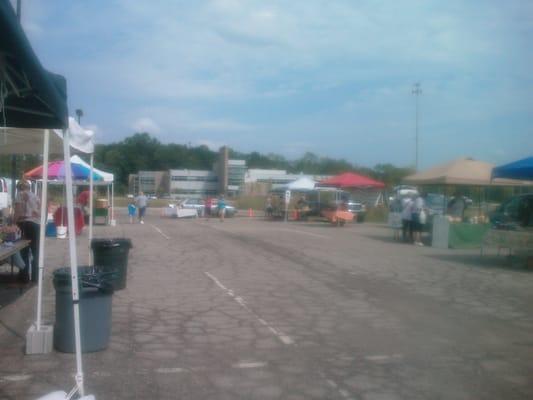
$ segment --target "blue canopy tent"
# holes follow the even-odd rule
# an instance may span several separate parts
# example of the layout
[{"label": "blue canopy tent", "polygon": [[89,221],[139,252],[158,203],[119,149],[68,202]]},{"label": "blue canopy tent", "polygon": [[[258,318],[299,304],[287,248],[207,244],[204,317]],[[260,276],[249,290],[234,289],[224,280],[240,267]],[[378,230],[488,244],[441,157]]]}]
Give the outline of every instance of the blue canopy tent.
[{"label": "blue canopy tent", "polygon": [[511,163],[496,167],[492,171],[492,178],[507,178],[511,179],[532,180],[533,182],[533,157],[528,157]]}]

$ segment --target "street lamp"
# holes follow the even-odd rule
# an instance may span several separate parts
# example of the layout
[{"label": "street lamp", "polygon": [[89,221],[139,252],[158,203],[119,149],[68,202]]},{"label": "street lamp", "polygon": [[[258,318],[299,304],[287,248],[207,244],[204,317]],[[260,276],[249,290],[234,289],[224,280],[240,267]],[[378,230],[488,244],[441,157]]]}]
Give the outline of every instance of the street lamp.
[{"label": "street lamp", "polygon": [[80,120],[81,122],[81,118],[84,114],[83,115],[83,110],[81,109],[76,109],[75,112],[77,116],[78,120],[78,125],[79,123],[81,126]]},{"label": "street lamp", "polygon": [[416,102],[416,106],[415,127],[415,171],[418,171],[419,157],[418,149],[419,145],[418,123],[419,117],[419,97],[422,93],[421,84],[418,82],[413,85],[413,87],[412,94],[415,95]]}]

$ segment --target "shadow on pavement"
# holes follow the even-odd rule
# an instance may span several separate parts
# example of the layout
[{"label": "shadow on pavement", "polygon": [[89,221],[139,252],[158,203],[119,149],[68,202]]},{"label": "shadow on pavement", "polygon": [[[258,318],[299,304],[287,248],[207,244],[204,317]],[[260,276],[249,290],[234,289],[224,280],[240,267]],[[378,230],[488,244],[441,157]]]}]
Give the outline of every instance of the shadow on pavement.
[{"label": "shadow on pavement", "polygon": [[0,273],[0,310],[15,301],[20,297],[28,290],[34,285],[31,283],[23,283],[18,280],[18,275],[16,274],[12,275],[7,273]]},{"label": "shadow on pavement", "polygon": [[[391,231],[390,235],[377,235],[365,234],[361,235],[361,236],[375,240],[393,244],[397,244],[416,247],[413,244],[406,241],[393,239],[394,238]],[[426,246],[428,245],[423,238],[423,241]]]},{"label": "shadow on pavement", "polygon": [[463,264],[474,267],[486,269],[496,268],[506,270],[527,273],[532,273],[533,269],[527,267],[526,264],[525,258],[513,256],[482,255],[478,254],[451,254],[429,255],[425,256],[443,261]]}]

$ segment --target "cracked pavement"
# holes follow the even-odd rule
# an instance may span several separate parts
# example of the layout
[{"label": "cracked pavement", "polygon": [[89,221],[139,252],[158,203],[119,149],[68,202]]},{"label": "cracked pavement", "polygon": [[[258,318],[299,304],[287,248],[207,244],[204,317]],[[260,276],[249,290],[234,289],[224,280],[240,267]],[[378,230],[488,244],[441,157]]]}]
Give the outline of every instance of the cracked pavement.
[{"label": "cracked pavement", "polygon": [[[456,251],[417,247],[394,242],[386,226],[353,223],[340,229],[320,222],[296,223],[271,222],[256,218],[233,218],[221,223],[217,219],[177,220],[148,216],[144,225],[128,224],[122,215],[118,227],[95,227],[95,237],[130,237],[134,246],[130,253],[127,288],[113,294],[112,335],[107,350],[83,355],[86,390],[101,399],[426,399],[528,399],[533,397],[533,271],[509,266],[504,257],[480,256],[478,251]],[[69,391],[74,384],[75,360],[72,354],[23,355],[25,332],[34,317],[36,287],[0,312],[0,399],[32,399],[57,389]],[[47,238],[45,301],[45,320],[54,321],[54,294],[49,271],[68,263],[67,241]],[[84,235],[78,240],[79,260],[87,260],[88,247]]]}]

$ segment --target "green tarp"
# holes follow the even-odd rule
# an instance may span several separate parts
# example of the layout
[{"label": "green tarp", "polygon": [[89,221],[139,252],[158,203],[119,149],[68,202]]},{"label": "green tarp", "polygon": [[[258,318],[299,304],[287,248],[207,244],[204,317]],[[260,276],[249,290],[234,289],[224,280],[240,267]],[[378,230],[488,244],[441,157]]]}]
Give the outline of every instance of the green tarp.
[{"label": "green tarp", "polygon": [[483,239],[490,228],[490,224],[477,224],[456,223],[450,224],[449,233],[449,248],[480,248],[482,244]]}]

